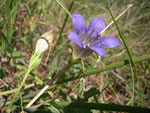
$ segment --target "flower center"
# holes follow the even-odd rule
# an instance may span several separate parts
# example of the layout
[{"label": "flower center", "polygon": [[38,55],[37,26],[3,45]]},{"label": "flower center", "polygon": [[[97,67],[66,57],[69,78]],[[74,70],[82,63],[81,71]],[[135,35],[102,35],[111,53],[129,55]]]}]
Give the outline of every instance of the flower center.
[{"label": "flower center", "polygon": [[98,33],[97,32],[90,29],[86,29],[84,30],[79,33],[79,37],[80,37],[83,43],[84,47],[84,48],[95,45],[99,39],[98,37],[99,37]]}]

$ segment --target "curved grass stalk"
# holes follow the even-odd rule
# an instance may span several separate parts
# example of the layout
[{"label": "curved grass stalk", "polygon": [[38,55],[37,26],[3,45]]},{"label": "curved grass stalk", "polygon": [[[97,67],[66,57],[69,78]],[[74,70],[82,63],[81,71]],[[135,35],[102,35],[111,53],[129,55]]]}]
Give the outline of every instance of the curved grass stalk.
[{"label": "curved grass stalk", "polygon": [[56,0],[59,5],[65,10],[68,15],[72,18],[72,15],[67,9],[64,5],[60,0]]},{"label": "curved grass stalk", "polygon": [[[136,66],[131,53],[128,47],[128,45],[127,45],[122,33],[119,28],[115,19],[106,1],[107,0],[104,0],[105,5],[109,12],[112,18],[119,33],[119,35],[127,52],[132,66],[134,70],[136,76],[138,80],[138,85],[140,96],[141,105],[143,106],[144,101],[143,103],[143,97],[141,87],[141,82],[138,76],[138,72],[137,71]],[[134,74],[132,77],[133,81],[134,79]],[[134,81],[133,83],[133,89],[134,87]],[[133,91],[133,96],[134,94],[134,89]],[[134,102],[133,103],[134,105]]]}]

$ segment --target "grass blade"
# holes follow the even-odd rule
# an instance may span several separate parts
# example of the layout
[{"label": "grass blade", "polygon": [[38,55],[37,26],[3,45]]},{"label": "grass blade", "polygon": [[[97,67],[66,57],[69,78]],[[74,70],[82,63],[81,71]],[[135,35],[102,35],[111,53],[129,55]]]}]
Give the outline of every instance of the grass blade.
[{"label": "grass blade", "polygon": [[149,113],[150,111],[150,109],[141,107],[127,106],[123,105],[107,104],[97,103],[93,103],[77,102],[58,102],[55,104],[57,104],[62,107],[64,108],[68,108],[83,109],[90,109],[103,110],[110,111],[125,112],[140,113]]},{"label": "grass blade", "polygon": [[56,0],[59,5],[65,10],[68,15],[72,18],[72,16],[70,12],[68,10],[60,0]]},{"label": "grass blade", "polygon": [[[62,40],[62,34],[66,24],[69,16],[68,17],[68,12],[67,14],[62,27],[60,32],[59,35],[58,39],[55,45],[53,50],[55,51],[57,46]],[[74,2],[74,0],[72,0],[71,4],[68,11],[70,12],[73,6]]]},{"label": "grass blade", "polygon": [[[141,105],[143,106],[143,97],[141,89],[141,84],[140,80],[138,76],[138,72],[137,71],[136,66],[131,53],[128,47],[128,45],[127,45],[122,33],[119,28],[116,21],[115,20],[115,19],[106,1],[107,0],[104,0],[105,5],[109,12],[112,18],[119,33],[119,35],[127,52],[131,63],[131,65],[133,68],[136,76],[138,80],[138,85],[140,96]],[[133,83],[133,97],[134,95],[134,82]],[[134,74],[132,77],[133,81],[134,81]],[[132,104],[134,104],[134,100],[133,102]],[[132,98],[134,99],[134,97]]]}]

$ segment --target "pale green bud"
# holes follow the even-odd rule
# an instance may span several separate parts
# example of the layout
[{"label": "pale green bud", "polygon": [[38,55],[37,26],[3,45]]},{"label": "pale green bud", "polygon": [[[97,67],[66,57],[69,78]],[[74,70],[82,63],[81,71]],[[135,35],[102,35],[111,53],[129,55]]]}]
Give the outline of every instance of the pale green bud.
[{"label": "pale green bud", "polygon": [[48,48],[49,44],[48,43],[45,39],[38,39],[37,43],[36,44],[35,53],[38,51],[41,53],[45,52]]}]

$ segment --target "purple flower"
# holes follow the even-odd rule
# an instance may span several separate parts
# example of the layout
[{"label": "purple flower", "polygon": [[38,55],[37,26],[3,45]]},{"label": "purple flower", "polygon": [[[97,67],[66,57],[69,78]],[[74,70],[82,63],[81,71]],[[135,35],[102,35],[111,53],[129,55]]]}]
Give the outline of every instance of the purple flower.
[{"label": "purple flower", "polygon": [[[77,52],[76,56],[77,58],[81,58],[87,56],[87,54],[91,54],[93,51],[97,52],[100,56],[104,56],[106,53],[106,51],[101,47],[112,48],[113,48],[119,45],[121,43],[115,37],[111,36],[105,36],[99,39],[100,33],[106,26],[106,24],[103,18],[101,17],[96,17],[91,20],[89,26],[87,27],[85,23],[85,21],[82,15],[75,13],[73,13],[72,16],[72,22],[75,29],[77,33],[77,34],[72,31],[70,31],[68,35],[68,39],[74,42],[76,46],[77,44],[78,46],[79,47],[75,46],[75,48]],[[77,51],[77,48],[81,48],[79,49]]]}]

